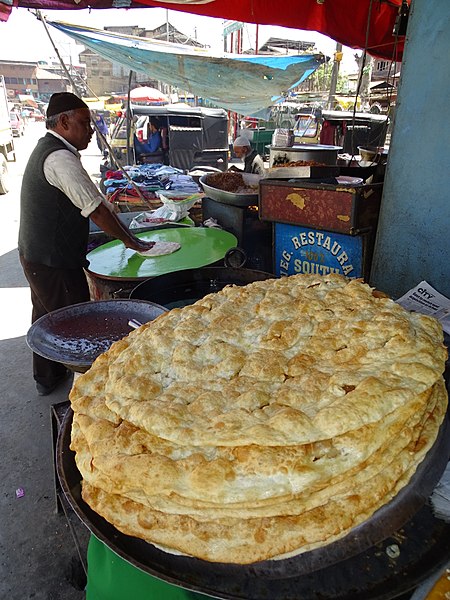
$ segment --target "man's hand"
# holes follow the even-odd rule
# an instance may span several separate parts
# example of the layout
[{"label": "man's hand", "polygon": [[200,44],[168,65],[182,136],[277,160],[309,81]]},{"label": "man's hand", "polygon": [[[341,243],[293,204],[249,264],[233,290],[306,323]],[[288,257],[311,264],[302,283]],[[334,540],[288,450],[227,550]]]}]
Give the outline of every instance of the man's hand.
[{"label": "man's hand", "polygon": [[91,214],[90,216],[93,222],[99,226],[104,232],[122,241],[126,247],[136,251],[144,251],[148,250],[154,246],[155,242],[148,242],[139,239],[135,236],[127,229],[113,212],[102,202]]},{"label": "man's hand", "polygon": [[148,242],[135,237],[133,237],[128,241],[124,242],[127,248],[137,251],[145,251],[151,249],[155,244],[155,242],[150,241]]}]

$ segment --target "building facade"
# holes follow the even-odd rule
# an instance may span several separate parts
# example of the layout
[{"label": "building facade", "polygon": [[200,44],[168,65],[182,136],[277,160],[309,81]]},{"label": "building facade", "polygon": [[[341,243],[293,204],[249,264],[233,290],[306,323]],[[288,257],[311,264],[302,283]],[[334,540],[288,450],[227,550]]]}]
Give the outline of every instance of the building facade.
[{"label": "building facade", "polygon": [[[129,69],[121,64],[108,60],[88,48],[80,53],[79,59],[86,69],[86,81],[88,89],[88,95],[102,96],[116,94],[120,95],[127,93],[129,84]],[[184,44],[202,47],[199,43],[179,31],[168,22],[153,30],[147,30],[138,26],[117,26],[105,27],[104,30],[120,34]],[[134,72],[132,84],[146,85],[157,88],[166,93],[170,93],[169,86],[160,83],[143,72]]]},{"label": "building facade", "polygon": [[[19,96],[26,95],[31,96],[35,99],[47,102],[53,93],[65,91],[73,91],[71,83],[68,77],[60,65],[52,65],[44,61],[37,62],[15,61],[0,60],[0,75],[4,75],[8,96],[11,101],[18,100]],[[71,67],[69,72],[76,84],[85,79],[83,67]]]}]

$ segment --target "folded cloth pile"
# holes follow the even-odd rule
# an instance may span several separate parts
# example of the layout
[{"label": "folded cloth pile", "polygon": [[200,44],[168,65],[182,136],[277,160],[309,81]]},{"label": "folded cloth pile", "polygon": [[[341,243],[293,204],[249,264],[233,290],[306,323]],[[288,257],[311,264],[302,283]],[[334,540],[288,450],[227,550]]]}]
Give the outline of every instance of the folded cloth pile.
[{"label": "folded cloth pile", "polygon": [[[167,189],[180,191],[188,193],[194,193],[199,191],[198,185],[194,181],[191,176],[185,175],[178,169],[169,166],[158,164],[146,164],[144,165],[138,165],[126,168],[127,173],[136,186],[143,192],[151,192]],[[133,195],[133,187],[120,171],[107,171],[105,177],[104,186],[108,195],[113,193],[119,189],[124,193]]]},{"label": "folded cloth pile", "polygon": [[117,342],[76,381],[70,395],[74,415],[71,444],[82,479],[82,497],[92,508],[125,534],[139,537],[169,552],[181,553],[209,561],[241,564],[288,557],[328,545],[367,520],[406,486],[436,439],[446,411],[447,397],[442,377],[446,356],[441,325],[433,318],[408,311],[363,283],[335,275],[299,275],[256,282],[243,286],[229,286],[186,307],[171,310]]},{"label": "folded cloth pile", "polygon": [[186,193],[193,194],[199,192],[199,187],[198,185],[191,176],[183,174],[174,174],[169,177],[170,184],[165,187],[166,190],[176,191],[182,193]]}]

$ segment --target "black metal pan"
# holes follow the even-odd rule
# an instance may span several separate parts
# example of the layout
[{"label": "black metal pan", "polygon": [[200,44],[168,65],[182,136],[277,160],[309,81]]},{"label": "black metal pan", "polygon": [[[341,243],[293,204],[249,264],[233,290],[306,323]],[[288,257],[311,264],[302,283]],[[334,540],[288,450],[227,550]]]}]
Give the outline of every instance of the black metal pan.
[{"label": "black metal pan", "polygon": [[95,535],[117,554],[138,568],[167,582],[217,598],[236,600],[339,600],[387,600],[412,590],[431,574],[445,564],[450,556],[450,524],[435,519],[429,506],[424,504],[437,483],[446,465],[450,452],[449,424],[447,418],[441,428],[436,441],[410,482],[391,502],[375,513],[371,519],[356,528],[344,538],[319,549],[292,558],[279,561],[266,561],[248,565],[212,563],[189,557],[169,554],[141,540],[123,534],[92,510],[81,498],[80,475],[75,463],[74,454],[69,448],[71,425],[73,414],[70,408],[63,421],[58,439],[56,452],[57,472],[64,492],[77,515]]},{"label": "black metal pan", "polygon": [[167,312],[166,308],[155,303],[141,300],[123,300],[103,300],[76,304],[50,312],[39,319],[32,325],[27,334],[27,344],[36,353],[53,361],[62,363],[74,372],[84,372],[88,370],[98,355],[108,350],[112,343],[124,337],[132,331],[132,327],[128,324],[131,319],[143,323],[153,320],[162,313]]},{"label": "black metal pan", "polygon": [[130,299],[150,300],[170,309],[190,304],[210,293],[217,292],[227,285],[246,285],[252,282],[271,278],[275,276],[267,272],[243,268],[221,267],[205,267],[200,269],[191,269],[154,277],[139,284],[130,293]]}]

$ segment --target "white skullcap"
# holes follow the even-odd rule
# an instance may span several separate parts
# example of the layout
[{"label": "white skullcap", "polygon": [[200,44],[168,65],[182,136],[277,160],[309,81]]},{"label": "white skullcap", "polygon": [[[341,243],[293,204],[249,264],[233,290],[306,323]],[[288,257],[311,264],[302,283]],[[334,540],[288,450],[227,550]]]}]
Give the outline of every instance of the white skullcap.
[{"label": "white skullcap", "polygon": [[250,147],[251,145],[249,139],[243,136],[238,136],[235,140],[233,144],[234,147],[238,146],[241,147],[246,146]]}]

